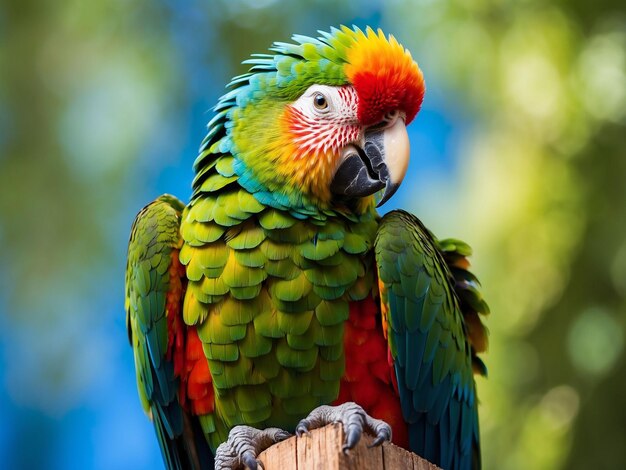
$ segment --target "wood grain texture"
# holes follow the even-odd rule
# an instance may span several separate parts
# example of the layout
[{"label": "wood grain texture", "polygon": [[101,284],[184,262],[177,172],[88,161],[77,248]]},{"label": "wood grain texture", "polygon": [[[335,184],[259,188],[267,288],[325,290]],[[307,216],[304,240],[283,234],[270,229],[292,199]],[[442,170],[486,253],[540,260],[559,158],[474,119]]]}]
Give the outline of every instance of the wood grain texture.
[{"label": "wood grain texture", "polygon": [[311,431],[310,435],[300,438],[294,437],[274,445],[259,455],[259,460],[263,463],[265,470],[340,470],[348,469],[359,470],[438,470],[438,467],[418,456],[392,444],[388,443],[372,448],[367,447],[374,439],[366,433],[357,446],[346,455],[342,451],[345,436],[341,424],[331,424],[322,428]]}]

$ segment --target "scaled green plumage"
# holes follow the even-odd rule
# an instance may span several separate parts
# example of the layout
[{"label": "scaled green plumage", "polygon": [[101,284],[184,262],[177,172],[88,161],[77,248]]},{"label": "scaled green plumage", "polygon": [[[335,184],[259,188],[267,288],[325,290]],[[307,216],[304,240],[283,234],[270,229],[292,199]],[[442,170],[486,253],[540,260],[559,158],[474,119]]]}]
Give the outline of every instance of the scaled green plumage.
[{"label": "scaled green plumage", "polygon": [[[223,204],[219,217],[198,211],[197,207],[242,191],[240,187],[224,185],[217,194],[200,192],[184,212],[181,230],[186,243],[181,250],[181,262],[187,266],[189,282],[183,310],[187,324],[197,324],[200,337],[203,342],[216,389],[216,431],[208,434],[212,447],[225,440],[228,429],[237,424],[249,424],[257,427],[278,426],[292,429],[304,413],[318,405],[330,402],[337,396],[343,361],[341,351],[343,328],[350,300],[362,298],[372,287],[372,271],[367,272],[362,258],[373,243],[375,224],[372,214],[363,215],[361,224],[339,219],[333,224],[321,225],[296,219],[287,213],[268,207],[261,209],[255,204],[245,219],[240,213],[246,210],[237,204]],[[214,224],[225,229],[220,239],[201,245],[196,245],[205,224]],[[236,215],[240,223],[235,230],[223,225]],[[363,279],[370,288],[353,289],[357,279]],[[344,249],[345,234],[349,234],[348,250]]]}]

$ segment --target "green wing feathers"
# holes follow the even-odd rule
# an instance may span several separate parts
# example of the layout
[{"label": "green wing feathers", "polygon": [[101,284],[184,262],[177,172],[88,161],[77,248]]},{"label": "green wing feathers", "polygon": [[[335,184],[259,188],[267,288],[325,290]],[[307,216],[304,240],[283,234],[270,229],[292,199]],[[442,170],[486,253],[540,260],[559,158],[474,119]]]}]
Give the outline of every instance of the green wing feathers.
[{"label": "green wing feathers", "polygon": [[477,289],[477,281],[467,270],[468,265],[465,257],[470,254],[469,246],[454,239],[438,242],[416,217],[403,211],[393,211],[382,219],[375,244],[383,317],[396,373],[403,414],[409,424],[410,449],[445,468],[458,469],[478,468],[480,462],[476,392],[472,369],[484,371],[484,366],[475,355],[486,348],[486,332],[476,313],[487,313],[487,308]]},{"label": "green wing feathers", "polygon": [[126,295],[125,302],[127,327],[134,355],[139,395],[143,408],[153,421],[161,448],[169,468],[183,468],[178,440],[184,430],[184,415],[177,398],[178,382],[175,376],[174,362],[168,354],[168,345],[173,338],[168,329],[168,321],[176,312],[171,312],[180,301],[182,290],[181,278],[176,279],[176,270],[172,268],[172,259],[176,264],[181,241],[179,234],[180,217],[183,206],[175,197],[165,195],[145,207],[137,216],[133,224],[129,244],[126,277]]}]

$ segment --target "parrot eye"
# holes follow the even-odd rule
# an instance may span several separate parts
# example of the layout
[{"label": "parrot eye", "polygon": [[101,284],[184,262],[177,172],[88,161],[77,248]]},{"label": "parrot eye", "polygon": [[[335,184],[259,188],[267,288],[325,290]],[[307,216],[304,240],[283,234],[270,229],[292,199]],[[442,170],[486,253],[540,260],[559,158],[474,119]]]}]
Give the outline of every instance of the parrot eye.
[{"label": "parrot eye", "polygon": [[321,93],[316,93],[314,96],[313,101],[315,108],[322,111],[328,109],[328,102],[325,96]]}]

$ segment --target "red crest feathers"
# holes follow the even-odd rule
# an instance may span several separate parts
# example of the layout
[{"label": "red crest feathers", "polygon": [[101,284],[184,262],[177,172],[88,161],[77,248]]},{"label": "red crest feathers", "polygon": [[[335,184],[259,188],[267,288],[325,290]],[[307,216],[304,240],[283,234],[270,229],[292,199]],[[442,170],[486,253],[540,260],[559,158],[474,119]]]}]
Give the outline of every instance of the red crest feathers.
[{"label": "red crest feathers", "polygon": [[369,28],[366,33],[359,31],[354,44],[348,51],[347,62],[345,69],[346,75],[356,90],[359,97],[358,117],[363,125],[370,125],[379,122],[387,112],[395,110],[405,111],[407,124],[414,119],[422,104],[425,88],[423,74],[408,52],[390,35],[388,40],[380,30],[376,33]]}]

